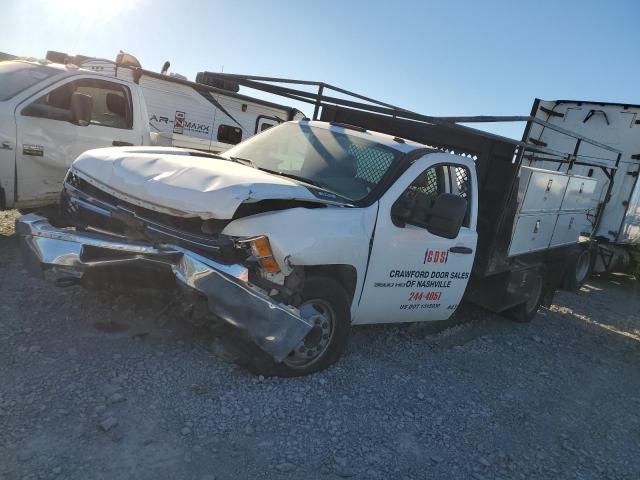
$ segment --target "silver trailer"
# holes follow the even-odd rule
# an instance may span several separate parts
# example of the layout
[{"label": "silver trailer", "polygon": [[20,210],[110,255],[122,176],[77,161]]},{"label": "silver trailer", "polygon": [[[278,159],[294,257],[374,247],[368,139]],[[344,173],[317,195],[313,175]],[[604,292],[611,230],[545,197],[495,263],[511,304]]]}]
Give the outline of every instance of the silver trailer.
[{"label": "silver trailer", "polygon": [[[591,217],[584,231],[591,240],[590,261],[594,272],[623,271],[640,274],[640,187],[637,182],[640,169],[640,105],[569,100],[558,100],[548,101],[536,99],[531,115],[552,125],[568,129],[621,151],[620,157],[613,152],[603,156],[601,150],[596,152],[590,144],[579,145],[581,155],[595,158],[595,163],[609,168],[600,168],[574,161],[557,162],[539,155],[528,158],[528,164],[541,168],[552,168],[558,171],[579,175],[597,180],[596,196],[598,200],[596,214]],[[554,150],[571,151],[575,146],[575,141],[539,124],[532,124],[526,133],[528,141]],[[616,168],[609,174],[610,167]]]}]

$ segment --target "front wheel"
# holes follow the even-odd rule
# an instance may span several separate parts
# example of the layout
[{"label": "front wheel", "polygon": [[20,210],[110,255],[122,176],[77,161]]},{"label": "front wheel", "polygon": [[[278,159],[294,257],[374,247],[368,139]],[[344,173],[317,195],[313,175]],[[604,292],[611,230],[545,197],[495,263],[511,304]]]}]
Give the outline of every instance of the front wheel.
[{"label": "front wheel", "polygon": [[281,363],[277,363],[265,355],[254,355],[245,367],[254,373],[267,376],[291,377],[305,375],[323,370],[335,362],[347,348],[350,329],[350,305],[349,298],[344,288],[335,280],[326,276],[313,276],[306,279],[304,289],[302,293],[302,302],[299,308],[302,317],[313,326],[311,331]]}]

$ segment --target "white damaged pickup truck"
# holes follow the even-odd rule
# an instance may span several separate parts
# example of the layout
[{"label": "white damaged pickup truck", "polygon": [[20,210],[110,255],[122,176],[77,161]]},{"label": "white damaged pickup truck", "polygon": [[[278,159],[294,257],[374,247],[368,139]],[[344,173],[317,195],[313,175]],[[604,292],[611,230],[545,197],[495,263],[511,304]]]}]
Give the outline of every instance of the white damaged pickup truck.
[{"label": "white damaged pickup truck", "polygon": [[[19,218],[16,226],[27,261],[35,271],[54,277],[59,284],[104,285],[167,279],[208,315],[236,327],[253,349],[243,364],[255,373],[285,376],[303,375],[326,368],[344,352],[352,324],[428,321],[448,319],[460,304],[471,277],[476,255],[479,192],[474,159],[442,152],[410,141],[344,124],[301,120],[274,127],[217,156],[178,149],[151,147],[106,148],[84,152],[72,165],[64,183],[60,217],[55,224],[34,213]],[[476,299],[499,299],[493,308],[525,322],[533,317],[541,304],[549,302],[561,276],[566,248],[505,256],[497,273],[482,271],[470,289]],[[505,191],[517,185],[517,163],[504,162],[511,173]],[[515,208],[506,207],[513,223]],[[500,209],[487,209],[488,214],[497,215]]]}]

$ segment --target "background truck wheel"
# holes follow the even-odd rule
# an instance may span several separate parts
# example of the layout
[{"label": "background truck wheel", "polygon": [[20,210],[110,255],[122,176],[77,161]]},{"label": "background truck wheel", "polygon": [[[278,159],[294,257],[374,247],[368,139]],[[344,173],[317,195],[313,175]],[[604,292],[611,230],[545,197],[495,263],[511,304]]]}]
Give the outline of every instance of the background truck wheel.
[{"label": "background truck wheel", "polygon": [[594,258],[590,249],[583,249],[573,254],[568,260],[563,281],[563,286],[565,290],[577,292],[589,277],[592,271]]},{"label": "background truck wheel", "polygon": [[292,377],[305,375],[323,370],[335,362],[341,355],[347,347],[350,329],[350,304],[348,296],[344,288],[334,279],[324,276],[314,276],[306,279],[302,297],[302,302],[299,308],[303,316],[312,324],[313,328],[307,336],[282,363],[277,363],[261,351],[254,354],[244,366],[253,373],[268,376]]},{"label": "background truck wheel", "polygon": [[523,323],[531,321],[537,313],[542,301],[544,290],[544,274],[539,270],[530,270],[525,277],[525,283],[522,290],[527,292],[527,301],[504,312],[506,316],[515,321]]}]

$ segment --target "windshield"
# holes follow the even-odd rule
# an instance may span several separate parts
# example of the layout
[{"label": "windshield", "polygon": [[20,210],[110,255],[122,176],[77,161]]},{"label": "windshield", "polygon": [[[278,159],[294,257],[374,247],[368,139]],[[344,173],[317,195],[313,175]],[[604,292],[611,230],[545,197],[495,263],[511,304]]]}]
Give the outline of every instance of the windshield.
[{"label": "windshield", "polygon": [[305,123],[296,124],[288,123],[271,129],[240,144],[227,151],[223,156],[253,165],[258,168],[305,181],[336,193],[352,201],[360,200],[367,196],[383,178],[395,160],[401,153],[384,145],[355,136],[309,125]]},{"label": "windshield", "polygon": [[24,90],[47,78],[48,78],[60,72],[56,69],[41,65],[36,65],[28,63],[7,61],[8,62],[0,62],[0,101],[4,101],[9,99]]}]

